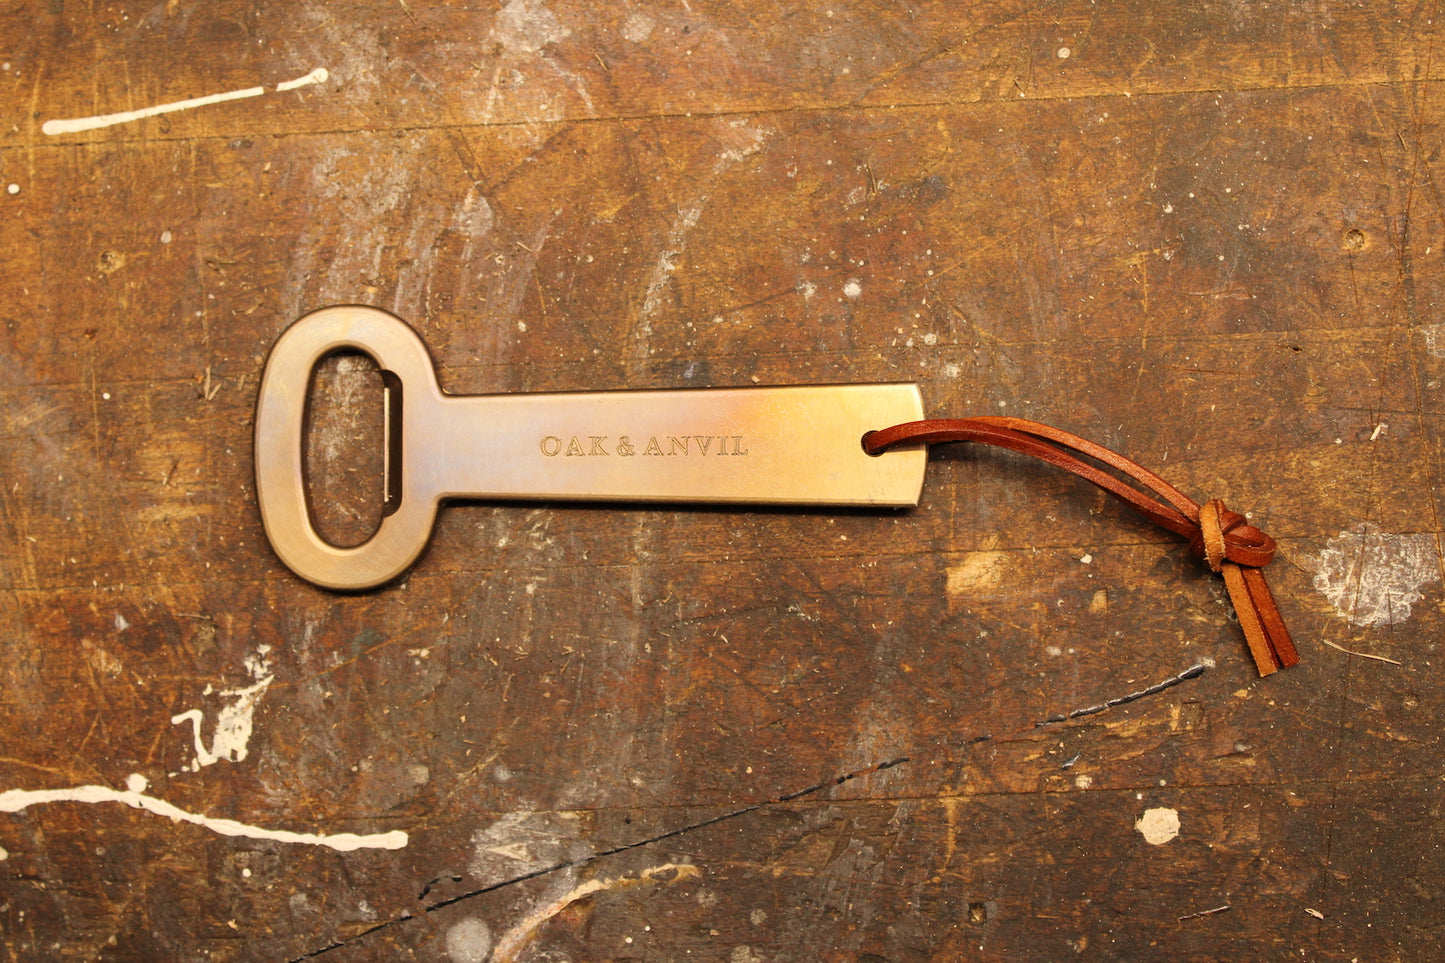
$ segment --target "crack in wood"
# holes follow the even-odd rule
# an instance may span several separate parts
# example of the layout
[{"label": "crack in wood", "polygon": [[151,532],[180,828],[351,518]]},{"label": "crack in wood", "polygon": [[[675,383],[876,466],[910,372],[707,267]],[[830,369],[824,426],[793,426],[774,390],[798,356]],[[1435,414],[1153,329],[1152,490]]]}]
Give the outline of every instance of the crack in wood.
[{"label": "crack in wood", "polygon": [[434,878],[425,885],[417,897],[418,900],[423,899],[430,894],[434,886],[443,882],[459,883],[463,880],[462,876],[451,874],[444,874]]},{"label": "crack in wood", "polygon": [[[558,862],[426,905],[418,912],[405,912],[365,930],[292,959],[287,963],[302,963],[346,947],[380,932],[472,899],[551,874],[581,867],[603,859],[679,837],[778,805],[798,800],[868,775],[879,773],[913,761],[907,754],[834,777],[806,787],[737,808],[660,833],[574,859]],[[1056,715],[1034,724],[1033,729],[1061,723],[1153,696],[1204,674],[1209,666],[1198,663],[1154,685],[1098,704]],[[430,881],[417,898],[425,898],[436,884],[443,881],[460,882],[462,877],[445,873]],[[964,741],[966,747],[994,740],[993,734],[981,734]],[[1078,760],[1076,756],[1063,766],[1067,769]]]},{"label": "crack in wood", "polygon": [[[906,756],[900,756],[868,767],[843,774],[807,787],[738,808],[671,830],[574,859],[556,863],[424,906],[421,913],[432,913],[471,899],[558,872],[581,867],[605,858],[675,838],[777,805],[801,799],[827,789],[845,784],[858,778],[891,769],[912,761]],[[406,912],[358,933],[292,959],[287,963],[301,963],[342,948],[380,932],[419,918],[416,913]],[[426,896],[432,886],[430,882],[421,895]],[[438,877],[433,883],[449,877]]]}]

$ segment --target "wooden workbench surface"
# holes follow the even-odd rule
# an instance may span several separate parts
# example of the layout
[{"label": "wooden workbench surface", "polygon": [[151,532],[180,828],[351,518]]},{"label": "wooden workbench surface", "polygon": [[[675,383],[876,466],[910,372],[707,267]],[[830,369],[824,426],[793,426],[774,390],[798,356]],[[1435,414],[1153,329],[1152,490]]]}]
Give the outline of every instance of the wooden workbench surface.
[{"label": "wooden workbench surface", "polygon": [[[0,16],[0,960],[884,961],[1195,960],[1419,961],[1445,955],[1441,857],[1441,417],[1445,354],[1440,8],[1434,3],[1088,0],[783,5],[709,0],[601,5],[571,0],[173,3],[8,3]],[[347,301],[384,307],[414,324],[453,393],[916,380],[930,415],[1010,414],[1058,425],[1130,454],[1197,498],[1221,497],[1280,540],[1269,574],[1304,661],[1257,679],[1220,581],[1177,540],[1070,476],[1008,454],[955,446],[933,451],[919,508],[900,512],[691,509],[466,503],[444,510],[427,554],[398,582],[364,594],[331,594],[294,577],[269,550],[257,506],[250,441],[258,382],[271,343],[307,310]],[[319,526],[338,542],[364,539],[379,515],[379,373],[369,360],[343,355],[318,369],[308,459]]]}]

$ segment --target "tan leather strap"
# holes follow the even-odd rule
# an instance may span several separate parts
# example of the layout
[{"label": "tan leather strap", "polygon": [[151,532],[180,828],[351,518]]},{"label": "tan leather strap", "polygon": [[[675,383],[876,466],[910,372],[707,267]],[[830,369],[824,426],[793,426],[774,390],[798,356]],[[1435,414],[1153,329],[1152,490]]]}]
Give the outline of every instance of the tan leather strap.
[{"label": "tan leather strap", "polygon": [[1216,498],[1201,506],[1152,472],[1116,452],[1060,429],[1018,418],[986,417],[913,421],[866,434],[862,442],[871,455],[904,445],[973,442],[993,445],[1035,457],[1077,475],[1119,497],[1151,521],[1188,539],[1191,549],[1223,577],[1260,676],[1297,663],[1300,659],[1261,570],[1275,556],[1276,542]]}]

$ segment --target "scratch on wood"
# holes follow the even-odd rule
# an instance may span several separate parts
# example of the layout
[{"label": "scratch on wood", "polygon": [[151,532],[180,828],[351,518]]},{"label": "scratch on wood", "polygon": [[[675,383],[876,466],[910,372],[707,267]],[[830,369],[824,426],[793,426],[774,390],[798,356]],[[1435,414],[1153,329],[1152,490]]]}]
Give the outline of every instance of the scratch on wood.
[{"label": "scratch on wood", "polygon": [[1205,663],[1199,663],[1168,679],[1144,689],[1094,705],[1074,710],[1065,714],[1057,714],[1035,724],[1036,728],[1065,722],[1077,718],[1095,714],[1157,694],[1182,683],[1202,676],[1207,669]]},{"label": "scratch on wood", "polygon": [[1358,651],[1347,648],[1329,640],[1321,638],[1320,641],[1327,646],[1352,656],[1386,663],[1400,667],[1403,663],[1397,660],[1380,655]]},{"label": "scratch on wood", "polygon": [[1188,914],[1178,917],[1178,922],[1183,922],[1215,915],[1229,911],[1232,908],[1230,904],[1223,904],[1223,905],[1210,909]]}]

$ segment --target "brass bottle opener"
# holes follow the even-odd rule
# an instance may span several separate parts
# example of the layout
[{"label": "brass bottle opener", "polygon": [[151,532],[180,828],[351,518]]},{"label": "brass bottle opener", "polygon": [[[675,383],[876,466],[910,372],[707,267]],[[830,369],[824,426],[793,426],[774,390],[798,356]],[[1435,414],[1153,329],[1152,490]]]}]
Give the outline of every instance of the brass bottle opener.
[{"label": "brass bottle opener", "polygon": [[[863,449],[862,436],[875,429],[922,418],[922,398],[915,384],[872,384],[451,396],[440,391],[426,346],[409,326],[384,310],[338,305],[299,318],[275,343],[264,370],[256,413],[254,451],[257,492],[265,531],[276,554],[297,575],[323,587],[353,591],[376,586],[402,573],[425,548],[440,504],[450,499],[575,500],[638,503],[909,507],[918,504],[928,454],[922,445],[871,455]],[[367,353],[383,371],[386,411],[384,515],[378,530],[364,544],[346,549],[324,541],[311,523],[302,462],[306,407],[312,373],[321,358],[343,349]]]}]

